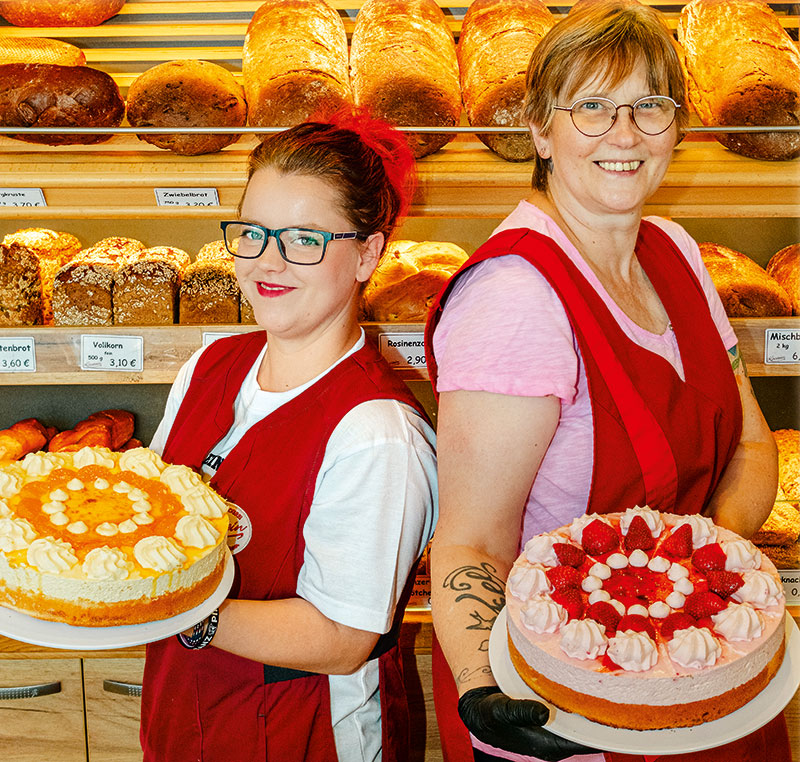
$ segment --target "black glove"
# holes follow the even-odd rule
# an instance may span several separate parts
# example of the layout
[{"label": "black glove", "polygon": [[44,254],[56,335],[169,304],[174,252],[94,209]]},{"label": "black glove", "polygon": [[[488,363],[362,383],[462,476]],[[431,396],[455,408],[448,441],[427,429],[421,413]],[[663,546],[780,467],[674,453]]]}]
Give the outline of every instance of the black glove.
[{"label": "black glove", "polygon": [[458,712],[463,722],[475,737],[485,743],[502,750],[538,757],[549,762],[560,760],[576,754],[590,754],[596,750],[562,738],[542,728],[549,718],[549,709],[538,701],[513,699],[505,695],[497,685],[472,688],[461,696],[458,703]]}]

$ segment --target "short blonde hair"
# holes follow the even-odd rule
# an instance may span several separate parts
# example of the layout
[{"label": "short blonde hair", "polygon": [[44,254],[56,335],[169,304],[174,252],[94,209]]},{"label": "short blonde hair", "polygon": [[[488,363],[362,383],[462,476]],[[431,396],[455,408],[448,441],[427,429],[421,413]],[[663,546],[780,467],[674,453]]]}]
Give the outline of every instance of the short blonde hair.
[{"label": "short blonde hair", "polygon": [[[660,12],[633,0],[582,0],[547,33],[534,50],[528,66],[522,116],[526,123],[536,125],[543,134],[549,133],[555,105],[569,105],[574,95],[586,83],[601,75],[611,88],[624,80],[640,62],[644,62],[649,86],[653,94],[667,95],[681,105],[675,114],[679,140],[688,122],[689,111],[686,99],[686,82],[676,43]],[[546,190],[550,161],[536,155],[532,184],[535,189]]]}]

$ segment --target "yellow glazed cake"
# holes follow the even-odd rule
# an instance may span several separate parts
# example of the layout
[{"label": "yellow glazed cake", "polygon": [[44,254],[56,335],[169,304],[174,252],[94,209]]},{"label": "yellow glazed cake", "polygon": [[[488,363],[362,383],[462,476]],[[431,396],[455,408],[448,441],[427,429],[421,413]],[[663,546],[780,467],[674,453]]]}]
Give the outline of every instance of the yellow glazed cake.
[{"label": "yellow glazed cake", "polygon": [[141,447],[120,453],[104,448],[84,448],[76,452],[34,453],[0,468],[0,604],[41,619],[83,626],[111,626],[141,623],[168,618],[200,604],[217,588],[223,573],[228,523],[227,504],[187,466],[165,464],[155,452]]},{"label": "yellow glazed cake", "polygon": [[727,715],[752,699],[768,684],[781,665],[785,646],[785,600],[781,581],[773,564],[749,541],[699,515],[680,516],[638,507],[617,514],[579,516],[570,525],[529,539],[509,576],[506,599],[510,657],[517,671],[536,693],[560,708],[607,725],[641,730],[695,725]]}]

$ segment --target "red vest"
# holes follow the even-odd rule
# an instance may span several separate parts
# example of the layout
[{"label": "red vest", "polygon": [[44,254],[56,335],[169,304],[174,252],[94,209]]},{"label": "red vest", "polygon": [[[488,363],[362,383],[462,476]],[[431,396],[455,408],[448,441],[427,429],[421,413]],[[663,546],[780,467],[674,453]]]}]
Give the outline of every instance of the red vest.
[{"label": "red vest", "polygon": [[[593,472],[587,513],[608,513],[643,503],[662,511],[683,514],[699,513],[709,501],[739,441],[742,427],[741,401],[727,354],[712,318],[703,289],[686,260],[668,236],[654,224],[642,220],[636,247],[636,256],[664,305],[677,339],[686,380],[682,380],[666,360],[634,343],[626,336],[600,296],[561,249],[550,238],[527,229],[506,230],[494,236],[476,252],[450,280],[432,308],[426,328],[426,352],[430,377],[435,388],[437,372],[431,341],[448,294],[460,272],[483,260],[512,253],[524,258],[545,277],[562,302],[578,344],[587,375],[594,429]],[[458,697],[449,671],[437,643],[434,648],[434,695],[447,760],[469,759],[469,738],[454,709]],[[763,758],[766,728],[742,740],[711,751],[668,758],[672,760],[747,762]],[[768,757],[775,762],[788,762],[791,756],[781,756],[780,750],[788,747],[783,719],[777,717],[768,740],[777,750]],[[642,762],[642,757],[606,753],[610,762]]]},{"label": "red vest", "polygon": [[[143,688],[141,736],[145,762],[223,761],[331,762],[337,759],[332,730],[327,675],[307,674],[275,682],[268,666],[213,648],[189,652],[173,638],[148,645]],[[312,386],[252,427],[221,464],[211,483],[217,491],[247,512],[254,530],[249,544],[235,556],[236,572],[231,598],[266,600],[296,597],[296,581],[304,556],[303,527],[313,499],[316,480],[329,437],[343,416],[361,402],[376,399],[395,399],[410,405],[424,415],[416,399],[370,344],[343,361]],[[259,331],[215,341],[201,356],[167,441],[163,459],[200,470],[204,458],[233,425],[233,404],[244,379],[264,345],[267,334]],[[383,760],[406,760],[408,749],[408,718],[399,652],[396,644],[379,657],[384,747]],[[401,621],[404,606],[397,607],[396,626]]]}]

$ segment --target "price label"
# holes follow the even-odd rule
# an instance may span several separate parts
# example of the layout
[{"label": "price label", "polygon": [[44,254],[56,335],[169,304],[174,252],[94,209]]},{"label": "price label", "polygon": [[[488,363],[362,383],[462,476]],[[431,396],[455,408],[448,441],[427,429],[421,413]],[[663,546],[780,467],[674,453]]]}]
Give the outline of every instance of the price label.
[{"label": "price label", "polygon": [[779,574],[783,584],[786,601],[786,606],[793,606],[800,605],[800,570],[779,570]]},{"label": "price label", "polygon": [[212,343],[218,339],[227,337],[237,335],[236,333],[226,332],[202,332],[202,346],[205,347]]},{"label": "price label", "polygon": [[143,337],[139,336],[97,335],[81,335],[81,369],[91,371],[108,371],[139,372],[143,371]]},{"label": "price label", "polygon": [[36,372],[35,343],[32,337],[24,338],[0,338],[0,372],[10,373],[15,372]]},{"label": "price label", "polygon": [[765,330],[765,364],[791,364],[800,363],[800,330],[771,328]]},{"label": "price label", "polygon": [[218,193],[216,188],[155,188],[155,195],[158,206],[219,206],[219,201]]},{"label": "price label", "polygon": [[0,207],[43,207],[47,206],[42,189],[38,188],[0,188]]},{"label": "price label", "polygon": [[385,333],[379,335],[379,351],[386,361],[394,368],[426,368],[426,361],[424,347],[424,334],[420,332],[412,333]]}]

